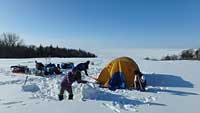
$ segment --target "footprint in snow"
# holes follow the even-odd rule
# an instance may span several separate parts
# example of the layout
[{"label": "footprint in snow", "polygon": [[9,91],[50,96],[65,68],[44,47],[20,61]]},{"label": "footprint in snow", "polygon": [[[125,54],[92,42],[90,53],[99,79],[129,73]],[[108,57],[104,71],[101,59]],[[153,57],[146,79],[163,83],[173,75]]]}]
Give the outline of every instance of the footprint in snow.
[{"label": "footprint in snow", "polygon": [[109,108],[113,111],[117,113],[120,113],[120,110],[111,105],[103,103],[104,106]]},{"label": "footprint in snow", "polygon": [[23,103],[23,101],[13,101],[11,102],[7,102],[1,104],[3,105],[10,105],[14,104]]},{"label": "footprint in snow", "polygon": [[5,108],[11,108],[13,106],[8,106]]},{"label": "footprint in snow", "polygon": [[26,104],[20,104],[23,106],[28,105]]},{"label": "footprint in snow", "polygon": [[40,104],[40,102],[36,102],[35,104]]}]

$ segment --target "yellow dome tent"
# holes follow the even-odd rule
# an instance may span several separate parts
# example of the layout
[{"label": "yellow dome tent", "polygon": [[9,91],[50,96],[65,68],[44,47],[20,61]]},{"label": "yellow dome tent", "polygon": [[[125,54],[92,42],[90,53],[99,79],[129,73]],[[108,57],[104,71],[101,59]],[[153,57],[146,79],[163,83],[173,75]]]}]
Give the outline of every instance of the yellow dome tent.
[{"label": "yellow dome tent", "polygon": [[[97,79],[97,82],[103,87],[109,87],[109,83],[110,81],[113,77],[114,76],[120,76],[124,79],[125,87],[123,88],[132,88],[133,86],[135,73],[136,71],[140,71],[138,66],[135,61],[128,57],[121,57],[116,59],[115,59],[108,64],[106,66],[102,71]],[[117,80],[119,79],[114,79]]]}]

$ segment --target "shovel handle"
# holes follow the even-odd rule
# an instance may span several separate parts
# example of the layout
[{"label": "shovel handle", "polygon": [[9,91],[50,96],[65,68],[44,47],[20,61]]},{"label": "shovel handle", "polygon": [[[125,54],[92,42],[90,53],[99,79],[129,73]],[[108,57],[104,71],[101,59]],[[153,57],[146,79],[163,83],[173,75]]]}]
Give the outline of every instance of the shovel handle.
[{"label": "shovel handle", "polygon": [[25,85],[28,79],[28,77],[27,75],[24,83],[24,85]]},{"label": "shovel handle", "polygon": [[97,78],[90,76],[88,76],[88,77],[93,79],[97,81]]}]

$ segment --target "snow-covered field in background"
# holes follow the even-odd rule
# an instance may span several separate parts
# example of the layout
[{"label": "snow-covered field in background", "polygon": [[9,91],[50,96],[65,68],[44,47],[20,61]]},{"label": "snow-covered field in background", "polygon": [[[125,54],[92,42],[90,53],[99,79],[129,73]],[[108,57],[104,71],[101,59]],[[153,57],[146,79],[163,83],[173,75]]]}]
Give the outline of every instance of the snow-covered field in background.
[{"label": "snow-covered field in background", "polygon": [[[103,89],[91,83],[87,84],[81,84],[73,83],[73,91],[75,96],[73,101],[67,100],[67,91],[64,101],[58,101],[57,96],[60,87],[60,83],[64,75],[53,76],[46,78],[32,75],[14,74],[10,72],[10,65],[26,65],[31,68],[34,68],[34,61],[37,60],[44,63],[48,62],[57,63],[66,62],[70,61],[75,63],[75,65],[81,62],[85,62],[88,59],[84,58],[71,58],[31,59],[0,59],[0,113],[116,113],[134,113],[132,112],[147,113],[196,113],[200,112],[198,108],[200,99],[200,61],[147,61],[142,59],[146,57],[160,58],[163,56],[170,54],[175,54],[180,53],[181,50],[169,49],[115,49],[111,50],[97,51],[98,58],[89,59],[95,64],[90,66],[88,71],[91,76],[97,77],[106,64],[117,57],[124,56],[128,56],[134,59],[140,67],[140,69],[145,75],[147,79],[147,91],[143,92],[132,90],[121,90],[111,91],[107,89]],[[26,76],[28,76],[28,80],[25,86],[24,83]],[[85,77],[86,80],[93,82],[92,79]]]}]

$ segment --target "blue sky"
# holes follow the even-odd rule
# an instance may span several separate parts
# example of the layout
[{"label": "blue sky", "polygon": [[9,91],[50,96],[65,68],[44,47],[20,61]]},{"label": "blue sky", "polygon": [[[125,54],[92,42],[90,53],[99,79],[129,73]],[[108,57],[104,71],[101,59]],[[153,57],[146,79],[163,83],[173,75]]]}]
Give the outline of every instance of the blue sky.
[{"label": "blue sky", "polygon": [[7,32],[13,32],[21,36],[27,44],[33,44],[37,45],[42,44],[47,45],[51,44],[69,48],[97,49],[100,48],[196,48],[200,47],[200,1],[196,0],[0,0],[0,33]]}]

